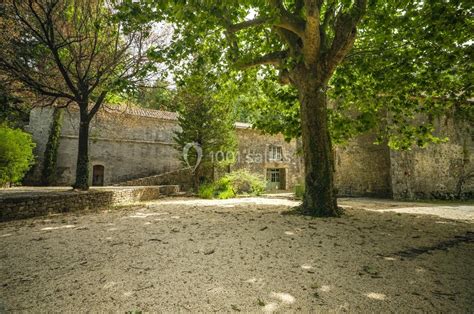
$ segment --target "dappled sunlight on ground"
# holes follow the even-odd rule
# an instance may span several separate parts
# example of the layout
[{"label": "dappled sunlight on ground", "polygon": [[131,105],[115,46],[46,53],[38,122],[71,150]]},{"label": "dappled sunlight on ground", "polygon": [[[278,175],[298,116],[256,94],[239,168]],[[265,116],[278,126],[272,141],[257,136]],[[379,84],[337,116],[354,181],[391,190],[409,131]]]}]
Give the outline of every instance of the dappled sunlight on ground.
[{"label": "dappled sunlight on ground", "polygon": [[313,218],[308,216],[283,214],[299,202],[278,198],[256,198],[225,200],[166,199],[135,206],[94,213],[57,215],[50,217],[0,223],[0,296],[0,307],[13,311],[40,312],[62,311],[123,312],[127,311],[164,312],[229,312],[233,311],[250,312],[466,312],[474,307],[471,290],[474,279],[474,230],[472,223],[417,213],[413,215],[384,210],[401,208],[422,207],[427,210],[434,205],[347,199],[342,200],[347,212],[340,218]]},{"label": "dappled sunlight on ground", "polygon": [[48,231],[61,229],[65,229],[77,227],[74,225],[62,225],[64,226],[50,227],[46,227],[39,229],[43,231]]},{"label": "dappled sunlight on ground", "polygon": [[381,293],[377,293],[371,292],[366,294],[365,294],[368,298],[378,300],[384,300],[386,299],[386,295]]},{"label": "dappled sunlight on ground", "polygon": [[[374,201],[364,198],[343,198],[339,200],[339,206],[345,209],[357,208],[382,212],[392,212],[412,214],[435,215],[444,218],[459,220],[470,220],[474,221],[474,205],[464,205],[460,202],[451,205],[428,203],[419,202],[417,203],[378,199]],[[270,194],[265,197],[251,197],[222,200],[193,199],[185,198],[160,201],[159,204],[167,204],[196,206],[197,208],[215,206],[222,208],[232,208],[246,206],[281,206],[294,207],[299,206],[301,202],[293,199],[292,193],[286,193],[281,195],[277,194],[274,195]],[[157,202],[149,202],[150,205]],[[437,222],[440,223],[450,223],[448,222]]]},{"label": "dappled sunlight on ground", "polygon": [[192,205],[200,207],[205,206],[218,206],[224,208],[232,208],[236,206],[249,205],[267,205],[290,206],[298,206],[301,202],[297,201],[279,198],[248,197],[244,198],[230,199],[223,200],[213,199],[189,199],[189,198],[160,201],[160,204],[188,205]]}]

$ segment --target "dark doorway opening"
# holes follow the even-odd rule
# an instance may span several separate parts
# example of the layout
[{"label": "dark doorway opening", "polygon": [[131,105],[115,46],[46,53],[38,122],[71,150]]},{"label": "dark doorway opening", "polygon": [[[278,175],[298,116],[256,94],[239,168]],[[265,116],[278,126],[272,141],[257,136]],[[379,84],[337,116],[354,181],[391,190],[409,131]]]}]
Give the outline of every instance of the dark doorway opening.
[{"label": "dark doorway opening", "polygon": [[92,185],[95,186],[103,186],[104,184],[104,166],[100,165],[94,165],[93,168]]}]

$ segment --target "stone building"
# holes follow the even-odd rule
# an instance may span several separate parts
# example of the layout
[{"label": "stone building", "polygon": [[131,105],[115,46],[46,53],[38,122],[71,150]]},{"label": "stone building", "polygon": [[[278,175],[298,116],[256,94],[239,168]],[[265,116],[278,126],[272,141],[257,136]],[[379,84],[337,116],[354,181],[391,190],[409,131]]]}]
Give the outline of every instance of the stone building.
[{"label": "stone building", "polygon": [[[178,128],[175,113],[159,111],[129,108],[125,111],[117,110],[103,110],[96,115],[91,124],[89,153],[91,180],[90,185],[110,185],[132,179],[173,170],[181,166],[176,151],[173,146],[173,131]],[[76,166],[79,118],[79,112],[71,109],[63,114],[56,168],[56,172],[54,185],[70,185],[74,182]],[[37,145],[35,152],[37,163],[28,179],[33,182],[39,182],[43,160],[53,115],[53,108],[36,108],[31,111],[28,129]],[[95,176],[97,182],[92,182]]]},{"label": "stone building", "polygon": [[[453,118],[443,118],[438,121],[438,133],[450,137],[450,142],[405,152],[393,152],[385,145],[373,145],[374,138],[371,134],[361,136],[346,145],[335,149],[335,182],[340,196],[365,196],[392,197],[398,199],[433,198],[472,198],[474,194],[474,145],[473,126],[463,122],[455,123]],[[146,185],[162,183],[185,185],[190,173],[180,172],[183,167],[179,159],[181,153],[174,148],[173,135],[179,128],[176,113],[138,108],[107,109],[102,110],[92,122],[90,136],[90,149],[91,185]],[[231,169],[245,168],[266,178],[268,188],[274,190],[292,190],[295,185],[302,183],[303,168],[298,141],[285,142],[282,135],[268,135],[251,128],[249,124],[235,123],[239,147],[235,162]],[[74,180],[77,153],[78,125],[78,112],[72,109],[63,114],[54,185],[71,185]],[[36,108],[31,111],[28,128],[37,144],[36,150],[37,164],[28,176],[27,183],[34,184],[40,182],[41,169],[53,115],[53,108]]]},{"label": "stone building", "polygon": [[289,190],[293,189],[295,185],[300,184],[304,169],[301,156],[297,151],[300,145],[297,140],[293,140],[286,142],[281,134],[273,135],[263,134],[257,130],[253,129],[250,124],[242,123],[236,123],[236,130],[238,141],[238,154],[235,165],[231,166],[231,169],[246,169],[252,172],[261,174],[267,181],[267,188],[270,190]]},{"label": "stone building", "polygon": [[[179,128],[176,113],[131,107],[119,109],[104,108],[93,120],[91,124],[89,153],[90,167],[90,185],[110,185],[131,182],[148,182],[141,179],[179,170],[183,168],[179,158],[181,153],[175,149],[173,138],[174,134]],[[273,172],[273,182],[269,181],[269,188],[290,190],[297,184],[302,172],[299,158],[296,153],[296,141],[285,142],[282,136],[264,135],[244,123],[235,123],[239,146],[235,164],[232,169],[246,168],[265,177]],[[74,182],[77,152],[79,113],[72,109],[63,114],[54,185],[70,185]],[[28,129],[37,145],[35,151],[37,163],[26,180],[31,184],[39,184],[44,155],[52,122],[54,108],[36,108],[31,111]],[[186,178],[174,177],[179,181]],[[215,158],[220,157],[217,151]]]}]

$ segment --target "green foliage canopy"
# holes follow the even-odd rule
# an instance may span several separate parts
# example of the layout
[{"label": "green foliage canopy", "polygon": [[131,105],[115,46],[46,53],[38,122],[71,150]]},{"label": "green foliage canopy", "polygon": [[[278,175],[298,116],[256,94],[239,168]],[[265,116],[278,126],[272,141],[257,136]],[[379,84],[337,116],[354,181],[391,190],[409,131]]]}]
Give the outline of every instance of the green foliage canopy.
[{"label": "green foliage canopy", "polygon": [[[327,87],[328,95],[333,101],[329,115],[332,139],[339,144],[362,132],[375,131],[379,136],[379,142],[387,142],[393,149],[407,149],[415,144],[422,147],[429,143],[443,141],[436,135],[432,117],[453,112],[466,119],[473,120],[472,91],[474,50],[472,36],[474,29],[472,19],[473,9],[466,1],[456,0],[437,1],[405,0],[384,1],[376,0],[369,2],[366,14],[358,26],[358,35],[352,49],[335,72]],[[287,138],[300,136],[299,107],[296,90],[292,87],[279,87],[283,71],[298,59],[290,56],[277,71],[266,65],[257,71],[246,67],[272,51],[284,50],[288,47],[271,28],[277,22],[271,18],[275,16],[274,8],[265,1],[166,1],[155,4],[151,1],[143,0],[123,6],[128,8],[129,17],[165,19],[174,25],[175,33],[169,50],[158,54],[162,60],[168,59],[176,66],[176,60],[184,60],[190,57],[201,62],[211,63],[217,68],[237,69],[245,68],[246,74],[240,75],[232,74],[229,78],[234,80],[233,92],[229,100],[240,107],[241,116],[262,130],[272,133],[283,132]],[[354,1],[321,1],[321,19],[328,14],[332,4],[337,2],[339,7],[350,9]],[[302,1],[280,1],[288,11],[293,11]],[[229,34],[225,27],[231,24],[242,27],[241,31]],[[268,17],[267,23],[259,23],[258,17]],[[329,27],[328,37],[334,36]],[[235,43],[239,44],[238,56]]]},{"label": "green foliage canopy", "polygon": [[336,102],[338,111],[350,111],[356,114],[350,127],[360,127],[362,131],[373,129],[378,131],[380,142],[385,141],[394,149],[408,149],[414,144],[423,147],[430,143],[437,143],[444,140],[435,132],[434,117],[454,113],[472,121],[473,114],[472,97],[474,46],[473,38],[474,26],[472,18],[473,8],[465,1],[449,0],[447,1],[399,1],[381,2],[368,14],[360,29],[360,35],[352,51],[346,58],[333,77],[329,94]]}]

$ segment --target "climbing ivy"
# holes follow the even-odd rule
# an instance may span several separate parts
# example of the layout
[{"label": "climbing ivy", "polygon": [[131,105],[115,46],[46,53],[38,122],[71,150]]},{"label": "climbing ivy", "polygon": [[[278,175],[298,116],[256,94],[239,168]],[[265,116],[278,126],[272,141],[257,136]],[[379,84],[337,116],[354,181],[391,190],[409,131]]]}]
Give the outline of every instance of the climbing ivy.
[{"label": "climbing ivy", "polygon": [[55,108],[53,114],[53,119],[51,123],[50,128],[49,136],[44,155],[44,159],[42,173],[42,183],[45,185],[49,185],[53,183],[55,178],[55,173],[59,143],[60,135],[61,131],[62,123],[63,110],[59,108]]}]

